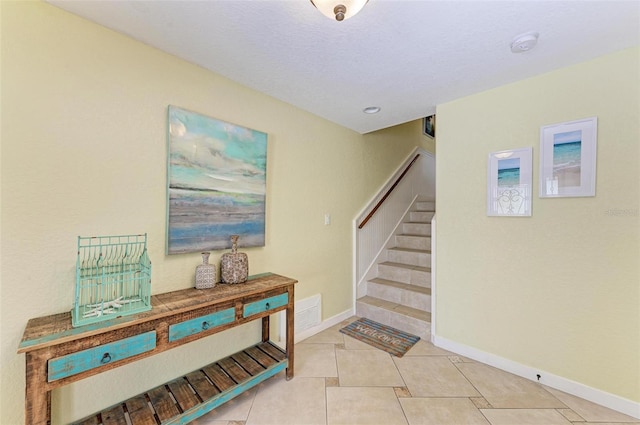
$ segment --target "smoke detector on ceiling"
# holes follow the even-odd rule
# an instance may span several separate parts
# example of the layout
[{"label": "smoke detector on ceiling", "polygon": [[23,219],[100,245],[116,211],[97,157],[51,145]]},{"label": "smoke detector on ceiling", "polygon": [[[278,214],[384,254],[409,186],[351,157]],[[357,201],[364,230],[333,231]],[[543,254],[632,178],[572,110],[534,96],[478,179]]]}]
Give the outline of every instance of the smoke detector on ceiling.
[{"label": "smoke detector on ceiling", "polygon": [[529,32],[518,36],[512,41],[511,46],[511,51],[514,53],[521,53],[526,52],[532,49],[536,46],[538,39],[540,33],[534,32]]}]

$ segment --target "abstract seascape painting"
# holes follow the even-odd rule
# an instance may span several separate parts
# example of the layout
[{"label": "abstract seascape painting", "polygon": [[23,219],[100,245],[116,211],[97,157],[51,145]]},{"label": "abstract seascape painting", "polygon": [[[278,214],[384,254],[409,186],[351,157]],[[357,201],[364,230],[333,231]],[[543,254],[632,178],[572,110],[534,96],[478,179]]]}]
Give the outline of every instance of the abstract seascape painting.
[{"label": "abstract seascape painting", "polygon": [[268,134],[191,112],[174,106],[168,106],[168,188],[167,253],[172,254],[226,249],[231,247],[230,235],[239,235],[238,245],[244,247],[265,246],[266,161]]}]

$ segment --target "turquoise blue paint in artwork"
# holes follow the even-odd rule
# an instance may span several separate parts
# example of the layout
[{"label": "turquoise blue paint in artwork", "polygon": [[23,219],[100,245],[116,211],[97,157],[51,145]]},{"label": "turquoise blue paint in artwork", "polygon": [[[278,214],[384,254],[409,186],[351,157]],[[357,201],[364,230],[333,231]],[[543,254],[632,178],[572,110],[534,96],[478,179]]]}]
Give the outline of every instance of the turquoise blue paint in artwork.
[{"label": "turquoise blue paint in artwork", "polygon": [[572,131],[573,132],[559,133],[554,136],[553,160],[554,168],[559,166],[576,165],[580,165],[581,155],[581,144],[582,130]]},{"label": "turquoise blue paint in artwork", "polygon": [[581,141],[568,143],[558,144],[554,144],[554,167],[571,164],[576,165],[580,165],[581,155]]},{"label": "turquoise blue paint in artwork", "polygon": [[558,187],[580,187],[581,181],[582,131],[579,130],[570,132],[560,133],[554,135],[553,159],[553,176],[558,182]]},{"label": "turquoise blue paint in artwork", "polygon": [[230,248],[230,235],[240,235],[239,245],[244,247],[255,246],[264,246],[265,218],[267,134],[172,106],[168,110],[169,138],[169,176],[168,253],[197,252]]},{"label": "turquoise blue paint in artwork", "polygon": [[520,182],[520,158],[511,158],[507,159],[498,159],[498,186],[509,186],[518,185]]}]

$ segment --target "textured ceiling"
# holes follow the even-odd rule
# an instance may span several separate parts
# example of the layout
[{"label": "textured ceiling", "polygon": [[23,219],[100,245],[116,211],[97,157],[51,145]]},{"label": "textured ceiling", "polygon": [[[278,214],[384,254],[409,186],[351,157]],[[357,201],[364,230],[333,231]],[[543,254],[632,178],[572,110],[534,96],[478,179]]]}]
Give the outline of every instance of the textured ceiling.
[{"label": "textured ceiling", "polygon": [[[366,133],[430,115],[438,104],[640,44],[640,1],[585,1],[515,0],[509,1],[371,0],[359,14],[343,22],[332,21],[316,10],[308,0],[262,0],[156,1],[50,0],[52,4],[217,73],[244,85],[361,133]],[[530,52],[511,54],[510,45],[513,37],[529,31],[540,32],[538,46]],[[379,106],[383,110],[373,116],[361,111],[368,106]]]}]

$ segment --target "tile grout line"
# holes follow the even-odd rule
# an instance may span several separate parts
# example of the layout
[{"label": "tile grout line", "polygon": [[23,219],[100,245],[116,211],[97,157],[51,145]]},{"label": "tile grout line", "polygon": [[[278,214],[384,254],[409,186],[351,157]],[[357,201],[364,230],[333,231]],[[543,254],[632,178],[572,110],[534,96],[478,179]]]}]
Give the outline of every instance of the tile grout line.
[{"label": "tile grout line", "polygon": [[[393,402],[401,409],[394,416],[398,423],[404,423],[408,425],[416,425],[415,420],[418,424],[425,423],[420,421],[425,418],[416,416],[412,409],[420,404],[422,399],[429,400],[443,399],[464,400],[464,404],[457,404],[458,402],[444,402],[445,406],[451,404],[457,406],[462,406],[471,403],[472,408],[464,408],[465,412],[473,415],[478,422],[482,422],[486,425],[502,423],[507,419],[531,417],[535,419],[537,414],[538,423],[542,423],[546,420],[555,423],[564,423],[568,425],[595,425],[599,422],[590,422],[585,419],[543,385],[533,382],[534,386],[525,388],[530,388],[532,396],[541,396],[542,401],[546,400],[545,394],[552,397],[548,406],[554,406],[553,400],[559,403],[557,407],[536,407],[543,404],[525,402],[524,404],[507,402],[499,408],[493,406],[487,399],[479,387],[483,388],[497,403],[502,403],[502,392],[494,393],[493,385],[503,383],[501,375],[494,375],[485,371],[479,367],[485,367],[503,372],[518,379],[526,379],[478,361],[446,352],[442,354],[432,349],[415,351],[415,355],[399,357],[391,355],[383,350],[372,348],[372,350],[384,352],[389,357],[381,356],[392,360],[395,369],[388,369],[391,374],[393,370],[400,378],[393,381],[405,386],[389,385],[391,381],[380,381],[381,385],[372,382],[367,384],[368,381],[360,381],[356,383],[365,385],[341,386],[341,372],[339,365],[338,351],[356,351],[347,357],[356,359],[355,365],[359,356],[358,352],[369,351],[362,349],[359,344],[347,346],[347,336],[343,334],[336,328],[336,334],[341,337],[337,338],[332,333],[331,337],[308,342],[307,350],[310,354],[318,350],[311,347],[316,344],[331,344],[333,349],[322,350],[328,355],[333,354],[332,362],[325,362],[321,374],[316,376],[323,378],[323,387],[322,398],[315,397],[317,403],[324,402],[324,406],[318,405],[317,420],[313,422],[318,425],[328,425],[333,422],[328,420],[331,412],[334,423],[338,417],[344,418],[336,408],[336,403],[340,402],[342,392],[350,388],[362,390],[378,389],[378,393],[385,394],[385,398],[394,411]],[[460,381],[461,386],[465,382],[476,392],[477,396],[442,396],[440,392],[435,392],[431,395],[420,397],[414,396],[407,385],[407,379],[412,380],[416,376],[414,371],[407,376],[400,371],[404,368],[403,358],[411,360],[411,363],[423,363],[431,359],[441,358],[447,356],[448,362],[440,361],[444,365],[452,363],[457,371],[465,379]],[[220,424],[231,425],[246,425],[257,420],[265,420],[256,415],[263,415],[262,410],[255,403],[259,391],[264,391],[266,388],[258,387],[251,400],[246,419],[242,421],[221,421]],[[351,374],[349,366],[352,363],[343,363],[342,374],[347,385]],[[437,379],[438,373],[431,374],[421,373],[417,376],[422,380],[428,380]],[[338,387],[332,393],[332,405],[328,404],[328,392],[330,387]],[[381,392],[380,388],[391,388],[394,398],[385,390]],[[335,368],[336,379],[331,376],[333,372],[330,368],[332,363]],[[520,390],[515,390],[508,393],[515,392],[514,396],[520,394]],[[540,393],[535,388],[544,388],[544,392]],[[324,420],[319,416],[324,409]],[[431,412],[429,417],[433,418],[435,414]],[[304,420],[295,423],[304,424]],[[640,422],[628,422],[635,424],[640,424]],[[413,399],[413,401],[401,400],[404,399]],[[473,383],[478,381],[478,387]],[[470,378],[465,374],[470,373]],[[344,326],[343,322],[338,326]],[[425,340],[426,345],[430,343]],[[358,415],[354,410],[353,414]],[[481,415],[475,416],[478,412]],[[511,407],[514,403],[516,407]],[[214,421],[211,425],[218,422]],[[402,402],[406,403],[405,407]]]},{"label": "tile grout line", "polygon": [[[400,377],[408,393],[411,394],[411,399],[413,396],[409,390],[407,383],[404,377],[400,371],[397,364],[395,360],[391,354],[387,353],[390,357],[396,371]],[[408,417],[395,389],[395,387],[392,387],[394,395],[398,404],[407,424],[407,425],[411,425]],[[409,349],[405,355],[411,350]]]},{"label": "tile grout line", "polygon": [[[494,408],[494,406],[490,403],[486,397],[471,381],[463,372],[459,367],[458,367],[456,362],[452,361],[451,356],[447,356],[448,359],[455,368],[474,389],[477,393],[481,395],[484,400],[492,407],[490,408]],[[477,407],[473,401],[472,402],[472,403],[477,410],[482,414],[482,413],[481,409]],[[487,422],[491,423],[488,419],[487,417]],[[464,364],[464,361],[459,362]],[[483,416],[484,418],[484,413]]]}]

